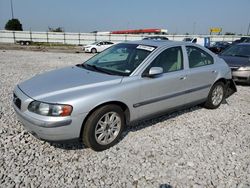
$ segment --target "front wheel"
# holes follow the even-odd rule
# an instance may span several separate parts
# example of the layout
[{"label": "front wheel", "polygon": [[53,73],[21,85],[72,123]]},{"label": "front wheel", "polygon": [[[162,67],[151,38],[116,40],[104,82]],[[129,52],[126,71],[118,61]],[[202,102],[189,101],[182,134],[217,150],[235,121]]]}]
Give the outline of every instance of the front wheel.
[{"label": "front wheel", "polygon": [[92,48],[91,51],[91,53],[97,53],[97,49],[96,48]]},{"label": "front wheel", "polygon": [[208,96],[207,101],[206,101],[204,106],[207,108],[212,109],[218,108],[224,99],[225,93],[225,86],[223,82],[218,82],[214,84],[211,89]]},{"label": "front wheel", "polygon": [[125,121],[124,114],[122,110],[119,106],[115,105],[109,105],[99,108],[90,115],[85,124],[83,132],[83,141],[85,145],[91,148],[96,151],[101,151],[107,149],[112,146],[117,142],[120,137],[125,125]]}]

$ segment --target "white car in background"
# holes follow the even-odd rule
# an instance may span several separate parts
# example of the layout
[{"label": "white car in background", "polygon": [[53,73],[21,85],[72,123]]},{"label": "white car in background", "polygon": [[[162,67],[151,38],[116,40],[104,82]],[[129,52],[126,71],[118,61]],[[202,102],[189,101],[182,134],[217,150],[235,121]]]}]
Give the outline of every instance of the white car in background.
[{"label": "white car in background", "polygon": [[84,51],[87,52],[94,53],[101,52],[106,49],[112,46],[113,45],[115,44],[113,42],[105,41],[98,41],[100,42],[96,42],[92,44],[88,45],[84,47]]}]

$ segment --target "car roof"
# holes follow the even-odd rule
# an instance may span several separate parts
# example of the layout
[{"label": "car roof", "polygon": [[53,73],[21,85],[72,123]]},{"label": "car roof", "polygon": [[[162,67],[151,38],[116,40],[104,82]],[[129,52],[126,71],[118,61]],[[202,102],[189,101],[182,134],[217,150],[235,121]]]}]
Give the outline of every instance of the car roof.
[{"label": "car roof", "polygon": [[160,47],[164,46],[177,45],[184,45],[189,44],[189,45],[193,43],[189,43],[180,41],[162,40],[141,40],[137,41],[129,41],[125,43],[134,44],[145,45],[149,46]]},{"label": "car roof", "polygon": [[250,43],[238,43],[235,45],[240,45],[243,46],[241,45],[245,46],[249,46],[250,44]]}]

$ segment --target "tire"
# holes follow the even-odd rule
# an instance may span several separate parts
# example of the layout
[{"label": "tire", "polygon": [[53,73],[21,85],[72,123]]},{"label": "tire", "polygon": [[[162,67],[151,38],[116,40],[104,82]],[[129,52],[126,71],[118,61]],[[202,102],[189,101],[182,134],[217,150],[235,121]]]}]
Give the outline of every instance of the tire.
[{"label": "tire", "polygon": [[[125,118],[124,113],[120,107],[116,105],[107,105],[99,108],[90,115],[86,122],[84,126],[82,138],[83,138],[84,145],[91,148],[96,151],[102,151],[109,148],[117,143],[125,126]],[[113,124],[112,126],[112,122],[113,120]]]},{"label": "tire", "polygon": [[25,42],[25,45],[30,45],[30,42],[26,41],[28,42]]},{"label": "tire", "polygon": [[96,48],[92,48],[91,51],[91,53],[97,53],[97,49]]},{"label": "tire", "polygon": [[24,42],[22,41],[21,40],[20,45],[24,45]]},{"label": "tire", "polygon": [[219,107],[223,101],[225,97],[225,86],[223,82],[216,82],[212,87],[209,93],[207,100],[204,105],[206,108],[211,109],[215,109]]}]

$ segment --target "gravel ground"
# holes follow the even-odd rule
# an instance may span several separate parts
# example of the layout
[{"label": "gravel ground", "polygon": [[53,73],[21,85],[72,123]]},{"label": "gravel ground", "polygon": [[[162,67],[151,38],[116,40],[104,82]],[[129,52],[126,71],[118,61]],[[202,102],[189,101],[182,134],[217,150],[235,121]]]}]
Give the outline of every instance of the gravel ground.
[{"label": "gravel ground", "polygon": [[39,73],[53,69],[79,63],[90,57],[92,55],[80,54],[67,54],[59,53],[0,50],[0,166],[0,187],[132,187],[250,187],[250,86],[238,86],[238,92],[228,99],[226,104],[215,110],[208,110],[200,107],[196,107],[138,123],[126,131],[118,144],[104,152],[94,152],[78,143],[66,144],[52,144],[36,139],[24,130],[22,125],[18,121],[11,106],[12,90],[17,83]]}]

